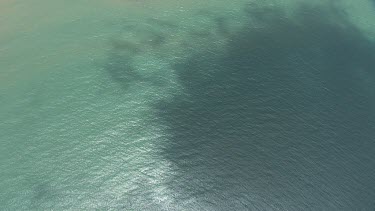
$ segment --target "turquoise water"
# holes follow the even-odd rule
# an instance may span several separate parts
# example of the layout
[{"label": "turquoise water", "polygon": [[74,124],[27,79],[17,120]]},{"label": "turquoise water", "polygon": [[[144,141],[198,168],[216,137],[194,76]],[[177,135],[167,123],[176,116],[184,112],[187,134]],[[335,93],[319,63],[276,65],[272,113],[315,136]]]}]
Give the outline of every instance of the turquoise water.
[{"label": "turquoise water", "polygon": [[59,3],[37,0],[32,3],[8,0],[0,2],[0,210],[295,210],[373,210],[375,206],[375,72],[375,17],[372,1],[342,2],[320,1],[308,4],[296,0],[282,1],[258,1],[239,0],[229,2],[217,1],[106,1],[70,1]]}]

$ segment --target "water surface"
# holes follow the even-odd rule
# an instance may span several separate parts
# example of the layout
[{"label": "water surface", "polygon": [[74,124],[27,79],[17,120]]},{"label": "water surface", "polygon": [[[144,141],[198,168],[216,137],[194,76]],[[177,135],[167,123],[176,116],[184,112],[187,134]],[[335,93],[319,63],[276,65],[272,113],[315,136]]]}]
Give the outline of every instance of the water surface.
[{"label": "water surface", "polygon": [[0,209],[8,210],[220,210],[373,210],[375,206],[375,71],[375,18],[372,1],[319,1],[308,4],[302,1],[255,1],[239,0],[228,2],[214,0],[208,1],[87,1],[81,0],[58,3],[41,0],[29,2],[10,0],[0,2]]}]

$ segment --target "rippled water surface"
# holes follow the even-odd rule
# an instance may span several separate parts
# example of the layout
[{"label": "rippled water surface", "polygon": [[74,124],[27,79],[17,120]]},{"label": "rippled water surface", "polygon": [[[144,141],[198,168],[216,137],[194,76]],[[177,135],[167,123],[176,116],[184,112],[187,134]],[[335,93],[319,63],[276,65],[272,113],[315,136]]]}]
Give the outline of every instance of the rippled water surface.
[{"label": "rippled water surface", "polygon": [[29,1],[1,0],[0,8],[0,210],[297,210],[375,210],[375,14],[373,1],[366,0],[318,1],[310,3],[301,0],[275,1],[240,0],[226,1],[213,0],[205,1],[192,0],[180,1],[82,0],[58,2],[39,0]]}]

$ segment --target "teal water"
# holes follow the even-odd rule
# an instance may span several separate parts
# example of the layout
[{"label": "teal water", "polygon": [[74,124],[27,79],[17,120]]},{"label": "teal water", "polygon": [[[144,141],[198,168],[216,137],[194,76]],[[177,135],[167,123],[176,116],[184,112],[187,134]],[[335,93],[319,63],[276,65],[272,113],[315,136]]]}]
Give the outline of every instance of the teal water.
[{"label": "teal water", "polygon": [[192,0],[183,2],[162,0],[158,1],[70,1],[59,3],[37,0],[32,3],[8,0],[0,4],[0,210],[356,210],[375,210],[375,43],[375,17],[372,1],[320,1],[308,4],[301,1],[257,1],[239,0],[227,2],[213,0],[203,2]]}]

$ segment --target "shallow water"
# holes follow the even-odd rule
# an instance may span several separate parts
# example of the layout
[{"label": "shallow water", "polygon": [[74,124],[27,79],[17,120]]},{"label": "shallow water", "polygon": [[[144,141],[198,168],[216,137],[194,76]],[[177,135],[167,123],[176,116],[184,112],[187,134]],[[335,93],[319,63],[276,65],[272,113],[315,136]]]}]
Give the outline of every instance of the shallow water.
[{"label": "shallow water", "polygon": [[72,1],[57,3],[41,0],[27,2],[7,0],[0,3],[0,210],[85,210],[89,209],[114,210],[375,210],[375,71],[375,16],[371,1],[342,2],[320,1],[310,4],[295,0],[282,2],[237,0],[230,3],[216,0],[206,1],[98,1]]}]

